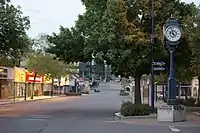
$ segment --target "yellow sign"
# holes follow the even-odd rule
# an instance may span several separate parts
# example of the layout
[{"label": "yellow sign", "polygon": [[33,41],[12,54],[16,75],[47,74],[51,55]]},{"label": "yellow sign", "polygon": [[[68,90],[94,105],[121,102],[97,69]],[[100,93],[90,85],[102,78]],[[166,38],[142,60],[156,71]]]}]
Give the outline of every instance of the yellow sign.
[{"label": "yellow sign", "polygon": [[48,84],[52,83],[52,78],[51,78],[48,76],[44,76],[44,83]]},{"label": "yellow sign", "polygon": [[15,74],[15,78],[14,81],[17,82],[26,82],[26,74],[25,69],[21,68],[19,68],[15,67],[14,71],[15,69],[15,73],[13,74]]}]

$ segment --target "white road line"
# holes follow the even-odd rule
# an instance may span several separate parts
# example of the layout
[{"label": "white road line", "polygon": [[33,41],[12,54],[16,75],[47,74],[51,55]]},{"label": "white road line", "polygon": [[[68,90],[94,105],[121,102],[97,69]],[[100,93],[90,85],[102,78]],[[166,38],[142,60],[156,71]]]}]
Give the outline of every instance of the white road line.
[{"label": "white road line", "polygon": [[47,119],[38,119],[30,118],[26,118],[28,119],[24,119],[22,120],[31,121],[47,121]]},{"label": "white road line", "polygon": [[31,116],[26,116],[25,119],[38,119],[36,120],[43,119],[51,119],[53,117],[46,115],[29,115]]},{"label": "white road line", "polygon": [[179,129],[174,127],[175,126],[169,126],[170,129],[174,132],[180,132],[180,130]]}]

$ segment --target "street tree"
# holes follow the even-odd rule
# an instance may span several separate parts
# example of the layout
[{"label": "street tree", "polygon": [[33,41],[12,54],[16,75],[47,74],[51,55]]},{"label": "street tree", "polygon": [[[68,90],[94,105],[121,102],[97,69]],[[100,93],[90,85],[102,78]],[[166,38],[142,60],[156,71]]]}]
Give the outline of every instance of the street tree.
[{"label": "street tree", "polygon": [[[34,90],[35,82],[36,77],[39,76],[45,76],[43,77],[52,79],[52,91],[53,89],[53,80],[55,79],[59,79],[59,81],[62,76],[67,76],[65,75],[69,74],[69,70],[66,69],[69,67],[62,62],[54,59],[54,56],[53,56],[49,54],[42,54],[36,53],[38,54],[34,54],[30,55],[27,64],[27,68],[30,72],[34,72],[34,76],[33,87],[32,91]],[[33,94],[33,92],[31,93]],[[33,97],[33,95],[31,96]]]},{"label": "street tree", "polygon": [[57,60],[54,60],[53,55],[48,54],[42,55],[44,54],[33,54],[30,56],[29,57],[27,65],[28,70],[32,71],[30,72],[35,72],[36,74],[37,76],[37,74],[42,76],[45,75],[52,78],[60,78],[61,76],[65,76],[67,73],[66,65],[62,62]]},{"label": "street tree", "polygon": [[4,60],[9,62],[13,65],[17,65],[19,63],[14,62],[15,59],[20,60],[20,58],[24,56],[25,53],[29,47],[30,41],[28,37],[27,38],[26,29],[27,31],[30,27],[30,22],[28,17],[27,16],[23,16],[23,14],[20,7],[16,7],[9,1],[11,0],[1,0],[0,3],[0,21],[1,19],[0,26],[1,31],[0,34],[0,45],[1,43],[0,52],[0,56],[1,60]]},{"label": "street tree", "polygon": [[32,72],[34,72],[34,76],[33,87],[34,88],[36,76],[45,76],[45,78],[52,79],[52,91],[53,89],[53,79],[56,79],[60,80],[62,76],[64,76],[75,73],[72,70],[76,69],[76,66],[72,64],[66,64],[62,61],[60,61],[54,58],[55,56],[51,54],[47,53],[46,54],[46,49],[50,46],[50,42],[48,41],[47,36],[46,34],[40,34],[35,38],[33,39],[32,52],[33,53],[29,53],[28,57],[27,66],[28,70]]}]

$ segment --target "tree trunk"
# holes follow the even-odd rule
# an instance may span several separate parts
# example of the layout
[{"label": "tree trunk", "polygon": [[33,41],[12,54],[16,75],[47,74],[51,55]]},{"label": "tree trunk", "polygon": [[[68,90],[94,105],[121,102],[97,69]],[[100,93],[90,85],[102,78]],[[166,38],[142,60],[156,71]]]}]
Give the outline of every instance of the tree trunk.
[{"label": "tree trunk", "polygon": [[200,97],[200,76],[198,76],[198,92],[197,97],[198,95],[197,99],[197,103],[199,103]]},{"label": "tree trunk", "polygon": [[135,104],[141,104],[141,92],[140,83],[141,75],[137,74],[135,76]]},{"label": "tree trunk", "polygon": [[58,81],[59,85],[58,90],[59,95],[58,93],[59,96],[61,93],[61,85],[60,87],[61,81],[61,76]]},{"label": "tree trunk", "polygon": [[51,98],[53,96],[54,88],[54,78],[52,76],[52,80],[51,89]]}]

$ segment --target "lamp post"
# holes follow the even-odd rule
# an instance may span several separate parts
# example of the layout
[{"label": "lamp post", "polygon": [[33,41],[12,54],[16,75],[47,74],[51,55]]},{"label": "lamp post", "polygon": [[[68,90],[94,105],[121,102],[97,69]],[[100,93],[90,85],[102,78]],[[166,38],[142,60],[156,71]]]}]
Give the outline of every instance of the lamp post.
[{"label": "lamp post", "polygon": [[174,52],[176,47],[179,43],[181,38],[182,33],[181,32],[181,27],[179,21],[172,17],[170,18],[169,18],[164,26],[163,30],[164,36],[164,42],[169,49],[170,55],[170,68],[168,82],[168,95],[167,104],[170,105],[175,105],[176,103],[176,81],[175,76],[174,59]]},{"label": "lamp post", "polygon": [[152,6],[151,15],[152,26],[151,31],[151,112],[154,113],[154,64],[153,66],[154,58],[154,51],[155,43],[154,39],[155,41],[154,24],[155,26],[154,17],[155,17],[154,14],[154,0],[151,0],[152,4],[151,2]]},{"label": "lamp post", "polygon": [[27,69],[25,69],[25,83],[24,96],[24,100],[28,99],[27,98],[27,82],[26,81]]}]

